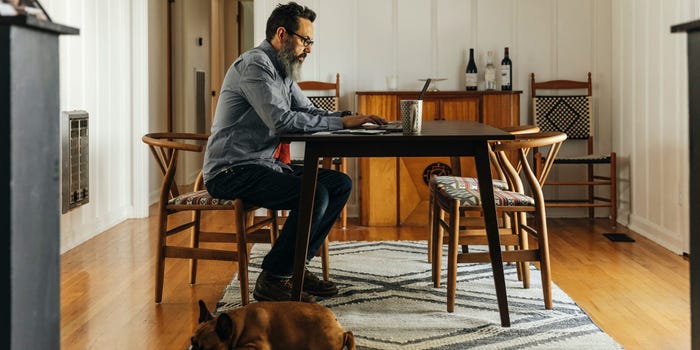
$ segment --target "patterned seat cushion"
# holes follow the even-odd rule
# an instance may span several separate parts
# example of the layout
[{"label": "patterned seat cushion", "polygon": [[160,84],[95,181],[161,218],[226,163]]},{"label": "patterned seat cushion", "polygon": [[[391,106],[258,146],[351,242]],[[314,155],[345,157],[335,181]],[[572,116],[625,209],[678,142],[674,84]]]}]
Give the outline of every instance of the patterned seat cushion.
[{"label": "patterned seat cushion", "polygon": [[[437,195],[437,201],[444,206],[449,206],[452,201],[459,198],[460,203],[460,207],[482,206],[479,190],[455,188],[447,186],[443,186],[438,188]],[[495,205],[503,207],[508,206],[534,206],[535,202],[533,198],[517,192],[494,189]]]},{"label": "patterned seat cushion", "polygon": [[[470,177],[444,176],[435,176],[430,179],[429,185],[430,191],[435,191],[437,187],[442,186],[464,189],[478,190],[478,179]],[[508,186],[507,182],[502,180],[494,179],[493,182],[493,188],[501,190],[507,190]]]},{"label": "patterned seat cushion", "polygon": [[209,194],[207,190],[201,190],[194,192],[186,193],[179,196],[173,198],[168,201],[168,205],[192,205],[215,206],[233,206],[233,200],[225,199],[220,199],[214,198]]}]

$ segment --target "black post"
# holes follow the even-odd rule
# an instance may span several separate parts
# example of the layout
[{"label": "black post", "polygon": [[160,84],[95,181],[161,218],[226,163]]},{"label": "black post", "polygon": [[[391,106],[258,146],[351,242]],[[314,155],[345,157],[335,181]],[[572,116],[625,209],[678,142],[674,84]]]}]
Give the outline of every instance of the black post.
[{"label": "black post", "polygon": [[3,169],[0,173],[1,199],[7,209],[0,211],[2,230],[0,241],[0,273],[3,277],[0,293],[0,312],[2,316],[0,349],[60,349],[60,185],[60,130],[58,34],[77,34],[79,30],[27,16],[0,17],[0,129],[2,133],[0,140],[0,163]]},{"label": "black post", "polygon": [[691,311],[691,349],[700,349],[700,204],[695,200],[700,194],[700,182],[693,180],[693,174],[700,174],[700,19],[692,22],[681,24],[671,27],[671,32],[687,32],[688,42],[688,73],[689,95],[689,165],[690,180],[689,187],[690,207],[690,289]]}]

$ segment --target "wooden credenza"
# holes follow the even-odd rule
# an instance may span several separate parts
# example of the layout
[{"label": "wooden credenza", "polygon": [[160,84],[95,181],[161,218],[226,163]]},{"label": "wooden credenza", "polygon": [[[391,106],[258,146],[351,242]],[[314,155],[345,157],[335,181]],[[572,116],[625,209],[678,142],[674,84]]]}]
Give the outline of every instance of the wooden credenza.
[{"label": "wooden credenza", "polygon": [[[427,219],[429,194],[427,182],[431,175],[452,174],[449,157],[412,157],[410,158],[359,158],[360,216],[361,224],[367,226],[387,226],[402,225],[423,226],[427,225]],[[518,125],[520,118],[520,95],[523,91],[437,91],[426,93],[423,98],[423,120],[472,120],[498,127]],[[358,91],[356,95],[358,113],[381,115],[388,120],[400,120],[399,101],[406,99],[417,99],[418,91]],[[461,161],[461,176],[476,176],[473,159],[464,157]]]}]

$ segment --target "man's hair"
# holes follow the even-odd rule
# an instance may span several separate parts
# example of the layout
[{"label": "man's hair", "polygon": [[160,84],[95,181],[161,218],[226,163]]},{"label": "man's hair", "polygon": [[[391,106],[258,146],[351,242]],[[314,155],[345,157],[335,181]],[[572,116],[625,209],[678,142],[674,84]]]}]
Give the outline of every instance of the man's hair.
[{"label": "man's hair", "polygon": [[293,1],[284,5],[278,4],[271,14],[267,21],[266,30],[266,39],[271,41],[276,32],[277,28],[281,27],[296,32],[299,27],[299,22],[298,18],[304,18],[312,22],[316,19],[316,13],[312,10],[305,6],[302,6]]}]

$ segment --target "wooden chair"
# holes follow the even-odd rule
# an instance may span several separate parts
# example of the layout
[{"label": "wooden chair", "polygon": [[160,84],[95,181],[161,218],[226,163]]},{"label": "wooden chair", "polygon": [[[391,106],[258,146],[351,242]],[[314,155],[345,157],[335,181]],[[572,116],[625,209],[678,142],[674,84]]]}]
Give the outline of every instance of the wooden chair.
[{"label": "wooden chair", "polygon": [[[547,207],[583,207],[588,208],[588,215],[591,220],[595,217],[595,208],[604,207],[610,208],[610,216],[612,229],[616,228],[617,218],[617,191],[616,158],[615,152],[600,154],[595,154],[593,145],[592,90],[591,73],[589,72],[586,81],[557,80],[536,82],[534,73],[531,74],[531,92],[534,121],[544,131],[557,131],[566,133],[569,140],[583,140],[587,142],[585,154],[570,156],[561,156],[556,159],[555,164],[568,165],[586,165],[586,179],[567,181],[559,179],[548,182],[547,186],[587,186],[587,196],[583,199],[570,198],[566,199],[547,199]],[[609,197],[600,196],[595,193],[595,188],[601,186],[609,188]],[[607,165],[607,171],[596,173],[596,165]],[[584,94],[574,95],[559,95],[577,91],[584,91]],[[538,165],[542,158],[536,149],[535,161]],[[551,95],[542,95],[537,90],[549,90]],[[541,172],[537,164],[536,172]]]},{"label": "wooden chair", "polygon": [[[529,261],[538,262],[541,272],[545,309],[552,309],[551,282],[547,228],[544,200],[541,188],[545,181],[562,143],[566,138],[565,133],[551,132],[542,132],[534,134],[516,135],[516,140],[499,142],[492,145],[493,151],[501,168],[505,173],[510,190],[502,190],[494,189],[497,211],[510,213],[512,220],[510,231],[500,233],[501,245],[514,247],[513,250],[502,251],[503,262],[519,262],[524,288],[529,288]],[[454,312],[456,293],[457,263],[491,262],[488,252],[466,251],[458,252],[458,247],[467,245],[488,245],[487,236],[482,228],[472,228],[462,225],[461,220],[464,211],[482,212],[479,190],[438,185],[435,192],[432,238],[435,245],[433,251],[433,280],[435,288],[440,286],[441,256],[443,231],[448,233],[447,312]],[[541,175],[536,175],[527,158],[528,152],[531,148],[549,146],[549,150],[543,163]],[[517,167],[508,159],[507,152],[517,152],[517,161],[523,172],[531,195],[527,195]],[[526,213],[534,213],[534,224],[529,224]],[[530,248],[529,243],[530,236],[536,240],[536,248]]]},{"label": "wooden chair", "polygon": [[[208,136],[204,134],[174,133],[149,133],[142,137],[142,141],[148,145],[163,176],[161,186],[158,207],[158,241],[156,245],[155,302],[160,303],[162,299],[165,262],[166,258],[190,259],[190,284],[196,283],[197,265],[198,259],[237,261],[242,301],[243,306],[249,302],[248,285],[248,262],[249,258],[247,244],[263,242],[267,243],[274,242],[278,234],[277,217],[275,211],[270,211],[271,215],[261,220],[254,220],[254,212],[257,208],[249,206],[239,199],[227,200],[212,198],[204,187],[201,170],[191,191],[183,191],[176,182],[180,152],[203,153]],[[201,230],[202,211],[220,210],[231,211],[235,222],[236,232],[206,232]],[[190,232],[190,246],[173,245],[167,238],[182,232]],[[235,243],[237,249],[233,250],[204,248],[199,245],[206,242]],[[170,216],[183,212],[191,212],[191,218],[183,223],[182,215],[175,220]]]},{"label": "wooden chair", "polygon": [[[309,100],[313,103],[315,107],[332,111],[339,111],[340,91],[339,73],[337,72],[335,82],[313,81],[302,81],[298,82],[299,87],[304,91],[325,92],[331,91],[333,93],[320,96],[308,96]],[[334,158],[325,158],[321,160],[321,166],[325,168],[332,168],[343,173],[347,173],[347,163],[345,157],[338,157]],[[344,207],[340,215],[341,228],[347,228],[347,207]],[[302,160],[293,160],[293,162],[299,164]]]},{"label": "wooden chair", "polygon": [[[433,208],[434,198],[438,186],[449,186],[457,188],[465,188],[474,190],[478,190],[478,180],[474,177],[448,176],[436,176],[431,178],[428,185],[430,190],[428,211],[428,262],[432,262],[433,252],[433,240],[432,236],[433,228],[433,218],[434,212]],[[492,167],[493,184],[494,188],[501,190],[506,190],[509,188],[505,173],[501,169],[498,163],[496,155],[489,146],[489,156]],[[519,135],[540,132],[539,128],[533,125],[518,125],[520,126],[503,127],[501,129],[515,135]],[[500,222],[500,226],[506,229],[510,228],[508,217],[504,216]],[[465,217],[468,221],[473,219]],[[468,249],[466,246],[462,249]],[[437,253],[441,254],[441,250]],[[508,155],[512,157],[515,155]]]}]

